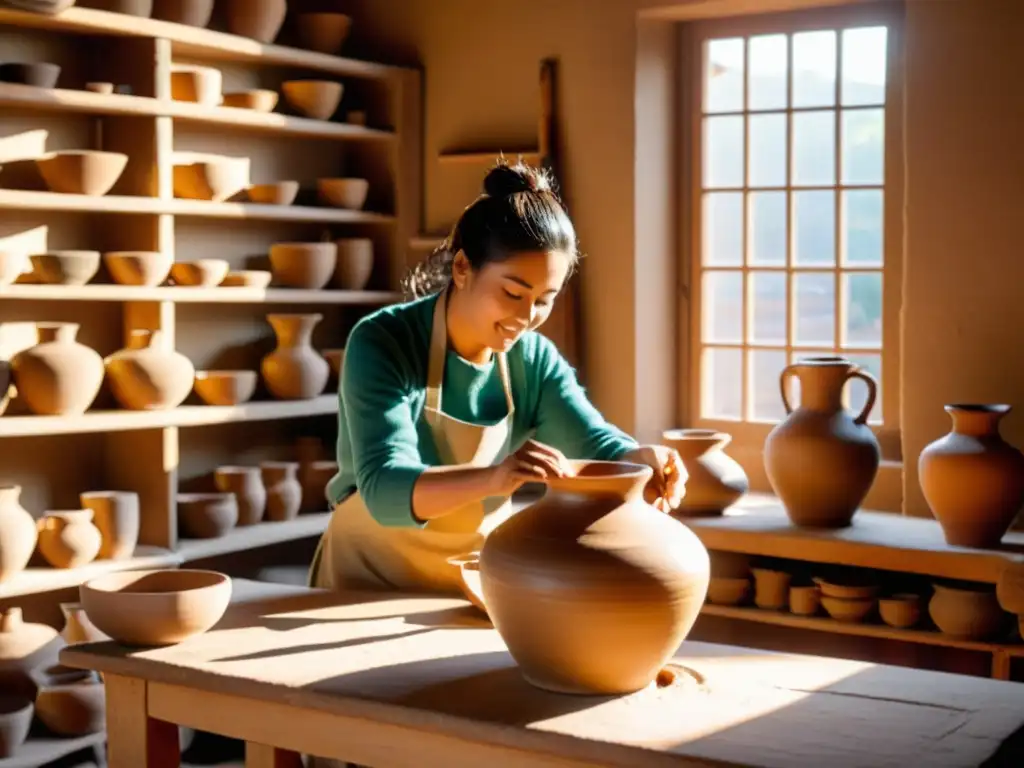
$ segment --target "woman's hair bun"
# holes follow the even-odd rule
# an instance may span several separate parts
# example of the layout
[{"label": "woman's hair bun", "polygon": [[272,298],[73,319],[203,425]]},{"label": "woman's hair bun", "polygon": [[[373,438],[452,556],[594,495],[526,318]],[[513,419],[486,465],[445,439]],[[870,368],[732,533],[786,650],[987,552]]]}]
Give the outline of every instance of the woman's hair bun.
[{"label": "woman's hair bun", "polygon": [[542,192],[551,190],[550,180],[545,170],[531,167],[521,162],[511,166],[502,158],[497,165],[488,172],[483,182],[484,193],[491,197],[499,198],[522,192]]}]

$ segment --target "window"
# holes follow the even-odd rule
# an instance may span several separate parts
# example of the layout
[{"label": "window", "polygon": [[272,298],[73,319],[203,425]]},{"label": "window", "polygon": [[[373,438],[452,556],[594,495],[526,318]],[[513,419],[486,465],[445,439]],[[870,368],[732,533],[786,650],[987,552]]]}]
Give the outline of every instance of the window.
[{"label": "window", "polygon": [[[898,27],[890,4],[703,23],[686,27],[684,51],[693,101],[685,104],[690,237],[688,253],[693,298],[691,412],[695,426],[718,428],[733,434],[736,446],[759,450],[769,429],[785,415],[778,387],[784,366],[804,356],[841,354],[879,379],[879,397],[868,421],[880,435],[885,458],[898,458],[900,238],[899,78],[893,76]],[[848,408],[860,410],[867,394],[862,382],[851,381],[843,394]]]}]

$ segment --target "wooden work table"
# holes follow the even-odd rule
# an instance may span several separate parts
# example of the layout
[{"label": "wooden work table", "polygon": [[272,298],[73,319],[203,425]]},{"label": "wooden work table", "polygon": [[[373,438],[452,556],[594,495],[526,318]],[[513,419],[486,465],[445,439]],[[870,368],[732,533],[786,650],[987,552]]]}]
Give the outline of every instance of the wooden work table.
[{"label": "wooden work table", "polygon": [[110,768],[161,768],[178,765],[176,723],[245,740],[248,768],[284,768],[298,764],[297,753],[312,753],[372,766],[551,766],[750,766],[782,768],[876,766],[1021,766],[1024,762],[1024,685],[858,662],[759,651],[693,642],[684,644],[673,663],[675,679],[622,699],[549,694],[526,685],[499,637],[486,620],[462,599],[395,595],[339,594],[235,580],[233,605],[215,630],[172,647],[134,651],[112,643],[79,645],[62,651],[61,662],[106,673]]}]

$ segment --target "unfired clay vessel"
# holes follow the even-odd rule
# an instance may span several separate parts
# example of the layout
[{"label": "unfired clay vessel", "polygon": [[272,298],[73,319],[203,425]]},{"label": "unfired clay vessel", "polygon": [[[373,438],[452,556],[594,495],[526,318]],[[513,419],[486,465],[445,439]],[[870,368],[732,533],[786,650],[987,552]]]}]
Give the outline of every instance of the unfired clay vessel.
[{"label": "unfired clay vessel", "polygon": [[84,413],[96,398],[104,378],[103,360],[94,350],[75,341],[80,326],[76,323],[38,323],[37,327],[39,343],[16,354],[11,362],[19,397],[34,414],[41,415],[72,415]]},{"label": "unfired clay vessel", "polygon": [[282,286],[300,289],[317,290],[324,288],[331,279],[335,271],[338,251],[336,245],[331,242],[283,242],[274,244],[269,248],[269,259],[275,280]]},{"label": "unfired clay vessel", "polygon": [[52,153],[35,161],[39,172],[49,189],[53,192],[94,196],[101,196],[109,192],[124,171],[128,161],[128,154],[90,150],[73,150]]},{"label": "unfired clay vessel", "polygon": [[343,95],[344,86],[338,82],[323,80],[311,79],[307,80],[295,80],[283,82],[281,86],[285,99],[292,108],[303,116],[313,119],[328,120],[336,111]]},{"label": "unfired clay vessel", "polygon": [[132,557],[137,544],[140,530],[140,514],[139,497],[137,493],[126,491],[96,491],[80,493],[80,500],[82,507],[93,511],[93,522],[100,532],[102,542],[98,557],[102,559],[122,560]]},{"label": "unfired clay vessel", "polygon": [[267,504],[267,491],[264,487],[260,467],[236,466],[224,466],[217,469],[214,477],[217,490],[222,493],[230,493],[234,495],[238,506],[237,526],[255,525],[263,519]]},{"label": "unfired clay vessel", "polygon": [[48,563],[55,568],[76,568],[91,562],[96,558],[100,550],[102,539],[99,529],[93,524],[93,510],[64,510],[47,512],[39,522],[38,549]]},{"label": "unfired clay vessel", "polygon": [[333,282],[334,287],[344,290],[363,290],[367,285],[372,275],[374,263],[374,252],[373,241],[368,238],[344,238],[336,240],[337,252],[337,264],[334,275]]},{"label": "unfired clay vessel", "polygon": [[667,430],[663,434],[663,442],[677,451],[688,473],[684,498],[678,508],[673,511],[686,515],[715,515],[720,514],[744,495],[749,489],[749,483],[746,473],[736,461],[723,452],[731,440],[731,436],[714,430],[694,429]]},{"label": "unfired clay vessel", "polygon": [[[786,367],[780,377],[782,397],[788,417],[774,428],[765,440],[764,459],[768,479],[794,525],[811,527],[839,528],[849,525],[875,479],[880,459],[879,444],[866,422],[876,399],[877,384],[873,376],[842,357],[811,357]],[[868,397],[862,412],[854,416],[842,407],[842,387],[851,378],[861,379],[868,386]],[[800,384],[800,405],[795,411],[787,399],[787,383],[790,376],[798,376]]]},{"label": "unfired clay vessel", "polygon": [[37,530],[35,521],[29,512],[20,504],[21,486],[15,485],[0,485],[0,583],[11,578],[25,569],[35,549],[37,541]]},{"label": "unfired clay vessel", "polygon": [[479,556],[482,587],[488,614],[528,682],[540,688],[563,693],[614,695],[634,692],[651,684],[692,627],[707,593],[710,566],[707,550],[689,528],[645,503],[642,495],[653,470],[638,465],[608,462],[574,462],[575,476],[549,480],[545,497],[498,526],[487,538]]},{"label": "unfired clay vessel", "polygon": [[105,362],[112,393],[122,406],[131,410],[164,410],[176,407],[188,396],[192,389],[195,373],[194,367],[187,357],[171,349],[166,338],[160,330],[133,330],[128,347],[108,357]]},{"label": "unfired clay vessel", "polygon": [[189,538],[218,538],[234,528],[238,521],[239,512],[237,499],[232,493],[180,493],[177,498],[179,525],[184,535]]},{"label": "unfired clay vessel", "polygon": [[309,399],[320,395],[325,389],[330,373],[329,363],[311,346],[313,329],[323,318],[322,314],[271,314],[266,317],[277,337],[278,347],[261,361],[261,372],[268,389],[275,398],[286,400]]},{"label": "unfired clay vessel", "polygon": [[104,729],[106,712],[104,685],[98,681],[94,675],[87,675],[84,679],[72,682],[46,685],[41,686],[35,701],[36,716],[49,730],[58,735],[68,737],[79,737],[98,732]]},{"label": "unfired clay vessel", "polygon": [[266,520],[278,522],[293,519],[299,514],[303,494],[301,485],[298,479],[299,462],[275,461],[267,461],[260,464],[262,480],[267,492]]},{"label": "unfired clay vessel", "polygon": [[173,255],[169,253],[146,251],[119,251],[103,253],[103,261],[108,271],[115,282],[122,285],[154,287],[160,285],[167,278],[173,263]]},{"label": "unfired clay vessel", "polygon": [[0,612],[0,690],[7,694],[24,695],[34,698],[37,686],[31,674],[34,670],[46,668],[57,664],[59,652],[66,645],[56,630],[47,625],[25,622],[20,607],[12,607]]},{"label": "unfired clay vessel", "polygon": [[287,0],[260,0],[256,3],[252,0],[227,0],[227,28],[233,34],[251,38],[263,43],[270,43],[275,39],[285,19],[287,8]]},{"label": "unfired clay vessel", "polygon": [[10,695],[5,693],[0,696],[0,761],[16,754],[27,738],[32,722],[34,711],[34,705],[32,700],[25,696]]},{"label": "unfired clay vessel", "polygon": [[941,632],[964,639],[980,641],[992,638],[1007,628],[1008,615],[1002,610],[994,590],[990,585],[976,585],[968,583],[949,582],[933,584],[934,592],[928,605],[929,615]]},{"label": "unfired clay vessel", "polygon": [[956,404],[944,406],[952,419],[952,431],[925,447],[919,458],[919,477],[924,496],[942,528],[946,540],[950,545],[982,548],[996,548],[1024,505],[1024,458],[1020,451],[1003,440],[999,430],[1000,420],[1012,410],[1010,405]]}]

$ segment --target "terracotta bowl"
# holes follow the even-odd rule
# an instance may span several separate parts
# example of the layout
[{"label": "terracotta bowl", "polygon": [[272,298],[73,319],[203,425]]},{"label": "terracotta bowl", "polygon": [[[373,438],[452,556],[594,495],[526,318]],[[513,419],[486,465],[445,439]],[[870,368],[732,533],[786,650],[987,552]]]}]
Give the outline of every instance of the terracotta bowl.
[{"label": "terracotta bowl", "polygon": [[223,281],[227,274],[230,266],[228,261],[221,259],[201,259],[199,260],[173,263],[170,269],[170,275],[175,284],[179,286],[211,288],[218,286]]},{"label": "terracotta bowl", "polygon": [[178,495],[178,506],[179,522],[183,533],[190,538],[204,539],[220,537],[236,526],[239,512],[236,497],[229,493],[188,493]]},{"label": "terracotta bowl", "polygon": [[818,612],[821,604],[821,594],[818,585],[802,585],[791,586],[789,592],[789,609],[792,614],[802,616],[813,616]]},{"label": "terracotta bowl", "polygon": [[347,38],[351,28],[352,18],[344,14],[327,12],[300,13],[296,19],[296,29],[301,46],[307,49],[327,54],[336,54]]},{"label": "terracotta bowl", "polygon": [[120,177],[128,162],[128,155],[123,153],[88,150],[71,150],[52,153],[35,161],[41,176],[51,191],[60,193],[99,196],[105,195],[114,185]]},{"label": "terracotta bowl", "polygon": [[829,615],[835,620],[846,623],[859,623],[864,621],[876,604],[875,598],[842,598],[823,595],[821,599],[821,604]]},{"label": "terracotta bowl", "polygon": [[479,554],[475,552],[448,558],[448,563],[459,569],[459,584],[465,597],[477,608],[486,614],[487,610],[484,601],[479,564]]},{"label": "terracotta bowl", "polygon": [[94,93],[105,95],[109,95],[113,93],[115,88],[114,83],[110,82],[94,81],[96,82],[89,82],[85,84],[85,90]]},{"label": "terracotta bowl", "polygon": [[250,162],[248,158],[235,158],[226,157],[173,165],[173,187],[177,198],[222,202],[234,196],[249,186]]},{"label": "terracotta bowl", "polygon": [[214,0],[156,0],[153,12],[153,18],[195,27],[203,28],[207,26],[211,18],[214,6]]},{"label": "terracotta bowl", "polygon": [[343,290],[363,290],[367,285],[372,275],[374,264],[374,252],[373,241],[368,238],[344,238],[336,241],[337,253],[337,264],[333,279],[333,287]]},{"label": "terracotta bowl", "polygon": [[40,88],[51,89],[56,86],[61,71],[61,67],[55,64],[43,62],[5,62],[0,65],[0,82],[21,84]]},{"label": "terracotta bowl", "polygon": [[920,620],[922,613],[922,601],[920,596],[915,594],[897,594],[890,597],[880,599],[878,603],[880,616],[883,622],[890,626],[897,628],[909,628],[915,626]]},{"label": "terracotta bowl", "polygon": [[154,287],[160,285],[168,277],[173,261],[173,256],[169,253],[146,251],[115,251],[103,254],[105,265],[113,280],[120,285]]},{"label": "terracotta bowl", "polygon": [[222,106],[227,107],[252,110],[263,113],[269,113],[273,111],[279,101],[279,94],[275,91],[267,89],[251,89],[237,92],[224,93],[222,99]]},{"label": "terracotta bowl", "polygon": [[344,88],[342,84],[334,81],[318,80],[295,80],[282,83],[282,91],[289,105],[304,116],[312,119],[327,120],[335,113],[341,100]]},{"label": "terracotta bowl", "polygon": [[100,255],[99,251],[60,250],[37,254],[32,254],[30,258],[36,278],[42,284],[77,286],[85,285],[95,276],[100,264]]},{"label": "terracotta bowl", "polygon": [[153,646],[173,644],[208,630],[220,620],[229,605],[232,591],[230,577],[211,571],[183,569],[162,570],[116,572],[91,580],[80,587],[81,600],[89,618],[98,629],[122,644],[137,646]]},{"label": "terracotta bowl", "polygon": [[195,375],[194,390],[207,405],[216,406],[233,406],[249,401],[255,392],[257,381],[257,375],[255,371],[239,370],[230,370],[220,371],[213,370],[209,371],[197,371]]},{"label": "terracotta bowl", "polygon": [[317,181],[318,192],[321,201],[328,205],[350,210],[361,210],[365,204],[369,188],[369,184],[366,179],[354,178],[322,178]]},{"label": "terracotta bowl", "polygon": [[49,730],[61,736],[70,737],[78,737],[99,732],[105,727],[105,686],[96,679],[88,679],[81,681],[54,684],[41,687],[37,695],[35,706],[36,716]]},{"label": "terracotta bowl", "polygon": [[707,600],[712,604],[732,606],[739,605],[748,599],[751,591],[751,581],[747,578],[713,577],[709,581]]},{"label": "terracotta bowl", "polygon": [[31,273],[32,270],[31,261],[25,253],[18,251],[4,251],[0,250],[0,286],[4,286],[12,284],[23,274]]},{"label": "terracotta bowl", "polygon": [[281,181],[273,183],[253,185],[248,188],[247,194],[252,203],[290,206],[295,201],[300,189],[299,181]]},{"label": "terracotta bowl", "polygon": [[221,103],[222,77],[220,70],[212,67],[185,65],[172,65],[170,74],[171,96],[173,100],[196,103],[208,106],[217,106]]},{"label": "terracotta bowl", "polygon": [[332,375],[336,381],[340,378],[344,357],[345,348],[335,348],[333,349],[326,349],[320,350],[320,354],[327,360],[330,366]]},{"label": "terracotta bowl", "polygon": [[337,263],[337,246],[332,242],[317,242],[315,243],[276,243],[270,247],[269,256],[272,271],[276,282],[286,287],[311,290],[321,290],[332,279]]},{"label": "terracotta bowl", "polygon": [[26,739],[32,722],[34,711],[33,702],[27,698],[3,694],[0,698],[0,761],[15,754]]},{"label": "terracotta bowl", "polygon": [[272,272],[264,270],[240,270],[229,272],[222,282],[220,287],[246,287],[260,289],[265,289],[269,286],[272,279]]},{"label": "terracotta bowl", "polygon": [[849,577],[845,578],[835,577],[826,578],[815,577],[814,581],[819,587],[823,596],[845,599],[867,599],[876,597],[879,590],[878,584],[868,581],[864,581],[856,577]]}]

